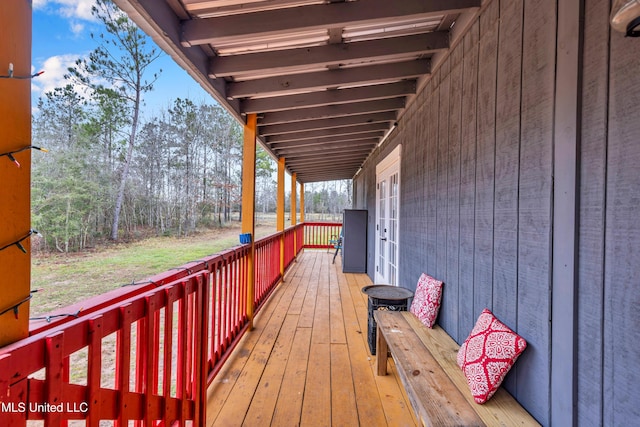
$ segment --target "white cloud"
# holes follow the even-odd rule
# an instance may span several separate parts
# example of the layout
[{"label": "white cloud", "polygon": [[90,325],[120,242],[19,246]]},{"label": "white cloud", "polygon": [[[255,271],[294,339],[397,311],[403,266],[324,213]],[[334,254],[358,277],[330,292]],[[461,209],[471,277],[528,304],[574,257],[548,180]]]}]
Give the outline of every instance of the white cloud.
[{"label": "white cloud", "polygon": [[51,91],[57,87],[63,87],[70,82],[64,79],[64,75],[68,73],[68,68],[75,65],[75,61],[78,59],[78,55],[71,54],[48,57],[43,63],[39,69],[45,71],[43,74],[32,80],[32,90],[36,96],[41,96],[45,93]]},{"label": "white cloud", "polygon": [[66,18],[90,21],[95,21],[95,18],[93,17],[91,12],[92,8],[95,4],[95,0],[33,0],[33,10],[43,9],[51,11]]},{"label": "white cloud", "polygon": [[85,27],[86,26],[82,23],[78,22],[71,22],[70,24],[70,28],[74,35],[79,35],[84,31]]}]

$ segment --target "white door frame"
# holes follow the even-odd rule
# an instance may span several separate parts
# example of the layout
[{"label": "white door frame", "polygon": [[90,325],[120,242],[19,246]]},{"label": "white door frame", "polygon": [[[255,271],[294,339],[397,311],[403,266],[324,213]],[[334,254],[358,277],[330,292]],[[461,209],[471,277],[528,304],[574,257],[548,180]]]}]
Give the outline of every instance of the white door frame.
[{"label": "white door frame", "polygon": [[[374,243],[375,251],[374,266],[375,264],[374,279],[375,284],[389,284],[398,285],[399,237],[399,212],[400,206],[399,199],[401,179],[400,181],[401,144],[376,165],[376,193],[375,238]],[[395,185],[395,195],[390,193],[392,189],[388,181],[394,174],[397,178]],[[385,204],[381,206],[381,191],[386,192],[384,196]],[[381,218],[381,209],[385,210],[384,218]],[[395,230],[389,230],[391,224],[395,225]],[[385,180],[382,190],[380,184],[381,180]],[[390,275],[390,266],[396,270]],[[395,203],[395,210],[391,209],[391,203]],[[381,220],[385,223],[381,230]],[[390,251],[395,251],[392,257]]]}]

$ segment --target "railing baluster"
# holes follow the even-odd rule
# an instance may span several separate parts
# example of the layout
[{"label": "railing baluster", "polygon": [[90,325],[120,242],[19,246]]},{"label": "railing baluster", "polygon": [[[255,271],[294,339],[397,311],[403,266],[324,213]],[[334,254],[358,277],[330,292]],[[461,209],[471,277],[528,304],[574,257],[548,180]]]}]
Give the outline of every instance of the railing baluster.
[{"label": "railing baluster", "polygon": [[208,333],[207,321],[208,317],[208,273],[201,277],[197,277],[196,307],[196,311],[195,315],[198,320],[196,324],[195,339],[196,343],[195,356],[196,371],[195,378],[195,384],[197,388],[194,398],[195,404],[194,424],[197,426],[205,424],[206,420],[206,400],[207,376],[207,358],[205,352]]},{"label": "railing baluster", "polygon": [[89,411],[86,425],[89,427],[98,427],[100,419],[101,409],[100,389],[101,383],[102,359],[102,330],[103,318],[101,315],[89,320],[89,337],[87,382],[88,388],[87,402],[89,406]]},{"label": "railing baluster", "polygon": [[[64,332],[60,331],[45,338],[45,360],[46,375],[45,392],[45,403],[51,405],[57,405],[62,403],[63,389],[64,353]],[[62,419],[61,413],[56,411],[44,411],[44,423],[45,427],[57,427],[61,425]],[[35,402],[39,404],[44,402]]]},{"label": "railing baluster", "polygon": [[119,413],[116,422],[114,423],[115,427],[124,427],[128,426],[127,419],[127,410],[129,403],[130,381],[131,339],[131,327],[133,320],[133,314],[131,304],[129,303],[119,308],[120,323],[121,327],[117,334],[116,349],[116,370],[115,383],[120,395],[119,402]]},{"label": "railing baluster", "polygon": [[179,343],[178,347],[177,380],[177,396],[180,400],[180,421],[183,426],[187,418],[187,380],[185,377],[187,370],[187,363],[188,363],[186,355],[187,349],[187,319],[188,315],[187,310],[187,296],[184,282],[180,282],[180,287],[179,313],[178,332],[178,337]]},{"label": "railing baluster", "polygon": [[163,385],[164,409],[164,420],[165,426],[169,426],[169,423],[175,415],[175,411],[172,405],[170,405],[171,399],[172,366],[173,350],[173,319],[174,303],[177,298],[177,290],[175,286],[165,290],[165,295],[166,301],[164,317],[163,366]]}]

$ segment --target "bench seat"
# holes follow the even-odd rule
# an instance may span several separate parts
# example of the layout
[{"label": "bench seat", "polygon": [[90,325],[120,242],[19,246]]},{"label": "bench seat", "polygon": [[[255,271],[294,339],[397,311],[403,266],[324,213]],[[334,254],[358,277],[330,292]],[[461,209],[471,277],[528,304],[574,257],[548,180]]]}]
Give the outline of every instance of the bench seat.
[{"label": "bench seat", "polygon": [[411,312],[398,312],[377,310],[374,314],[377,325],[377,375],[386,375],[388,351],[392,355],[399,375],[418,419],[424,426],[502,426],[506,427],[519,426],[536,426],[540,425],[504,388],[500,388],[490,400],[481,406],[474,402],[463,373],[457,364],[456,358],[459,346],[443,329],[436,325],[433,329],[426,328]]}]

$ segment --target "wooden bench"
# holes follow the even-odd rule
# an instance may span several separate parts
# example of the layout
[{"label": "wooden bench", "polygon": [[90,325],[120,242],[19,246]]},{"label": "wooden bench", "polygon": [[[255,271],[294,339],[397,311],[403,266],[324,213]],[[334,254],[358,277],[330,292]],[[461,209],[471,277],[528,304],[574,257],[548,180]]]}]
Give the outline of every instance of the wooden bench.
[{"label": "wooden bench", "polygon": [[425,426],[537,426],[541,425],[504,389],[500,388],[489,401],[482,405],[475,403],[469,389],[463,373],[457,364],[456,359],[459,346],[443,329],[436,325],[433,329],[426,328],[411,312],[398,312],[377,310],[374,314],[377,325],[377,375],[386,375],[388,351],[392,354],[397,370],[418,420]]}]

